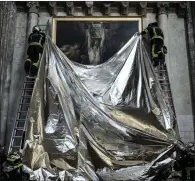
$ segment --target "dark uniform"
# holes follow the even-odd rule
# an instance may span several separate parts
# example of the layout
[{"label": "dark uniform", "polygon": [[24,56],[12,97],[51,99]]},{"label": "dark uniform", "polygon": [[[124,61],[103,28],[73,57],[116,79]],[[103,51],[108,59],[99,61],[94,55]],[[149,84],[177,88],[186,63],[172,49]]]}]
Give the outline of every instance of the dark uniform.
[{"label": "dark uniform", "polygon": [[160,63],[164,64],[165,60],[165,54],[167,53],[167,49],[164,45],[164,36],[162,30],[158,27],[158,23],[150,23],[147,28],[141,33],[143,35],[147,33],[148,32],[150,36],[151,44],[152,58],[152,62],[155,67],[159,65],[159,63]]},{"label": "dark uniform", "polygon": [[36,75],[37,73],[41,58],[43,51],[43,47],[45,43],[45,34],[37,30],[33,30],[33,33],[30,34],[28,40],[28,45],[27,56],[28,56],[26,61],[25,64],[25,70],[27,74]]},{"label": "dark uniform", "polygon": [[4,180],[12,180],[17,181],[15,180],[19,181],[22,180],[22,166],[23,166],[21,157],[19,153],[17,152],[11,152],[13,153],[9,153],[7,157],[5,162],[3,164],[3,170]]},{"label": "dark uniform", "polygon": [[186,152],[182,152],[182,154],[180,158],[174,162],[174,166],[173,167],[175,171],[182,171],[182,180],[186,181],[190,180],[188,181],[194,180],[194,172],[192,169],[191,171],[186,168],[189,167],[194,167],[194,158]]}]

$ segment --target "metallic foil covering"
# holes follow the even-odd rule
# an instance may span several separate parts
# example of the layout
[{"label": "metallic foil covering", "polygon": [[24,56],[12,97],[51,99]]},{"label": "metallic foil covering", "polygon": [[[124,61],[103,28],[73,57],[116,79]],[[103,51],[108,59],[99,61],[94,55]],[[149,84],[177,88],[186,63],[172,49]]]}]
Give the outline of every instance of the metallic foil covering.
[{"label": "metallic foil covering", "polygon": [[28,115],[28,122],[24,152],[24,171],[30,174],[30,178],[36,180],[89,181],[103,180],[108,181],[131,181],[151,181],[156,179],[159,181],[168,173],[173,162],[172,155],[177,136],[174,130],[174,118],[163,96],[161,88],[151,64],[149,54],[144,43],[139,35],[135,34],[124,46],[124,47],[106,62],[95,66],[83,65],[70,61],[52,41],[48,36],[47,39],[32,98]]}]

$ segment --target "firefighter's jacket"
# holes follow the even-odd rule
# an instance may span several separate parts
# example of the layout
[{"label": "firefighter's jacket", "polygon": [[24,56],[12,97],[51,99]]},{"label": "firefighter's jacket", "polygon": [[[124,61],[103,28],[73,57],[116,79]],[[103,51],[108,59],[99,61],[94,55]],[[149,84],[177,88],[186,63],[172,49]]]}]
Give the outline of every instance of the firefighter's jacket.
[{"label": "firefighter's jacket", "polygon": [[37,33],[32,33],[29,35],[28,42],[29,46],[33,45],[37,45],[42,47],[42,49],[45,42],[45,34],[40,32],[35,32]]},{"label": "firefighter's jacket", "polygon": [[142,33],[142,34],[146,34],[148,32],[150,36],[151,41],[152,40],[156,39],[160,39],[164,41],[164,35],[161,29],[158,27],[157,26],[155,27],[148,26]]}]

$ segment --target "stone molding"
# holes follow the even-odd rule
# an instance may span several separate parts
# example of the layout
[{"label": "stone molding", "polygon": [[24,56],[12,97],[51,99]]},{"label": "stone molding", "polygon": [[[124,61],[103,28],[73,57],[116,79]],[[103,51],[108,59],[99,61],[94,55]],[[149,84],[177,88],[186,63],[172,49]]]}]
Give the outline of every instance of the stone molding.
[{"label": "stone molding", "polygon": [[57,15],[57,11],[56,7],[57,3],[56,1],[49,1],[49,5],[48,10],[51,16],[54,15],[56,16]]},{"label": "stone molding", "polygon": [[67,15],[72,16],[74,15],[74,2],[72,1],[67,1],[66,4]]},{"label": "stone molding", "polygon": [[30,1],[26,3],[27,7],[29,8],[28,13],[34,13],[38,14],[39,8],[39,2],[35,1]]},{"label": "stone molding", "polygon": [[33,2],[16,2],[17,8],[22,11],[25,11],[25,6],[29,8],[29,13],[38,13],[38,10],[40,6],[43,8],[47,8],[49,13],[52,15],[57,15],[57,11],[59,7],[60,9],[64,7],[64,12],[66,12],[68,16],[74,16],[74,13],[76,13],[78,8],[82,12],[87,16],[92,16],[95,12],[99,12],[103,15],[108,16],[112,13],[113,13],[126,16],[130,15],[132,13],[145,17],[146,16],[148,12],[152,12],[156,11],[157,16],[161,14],[167,14],[168,16],[168,11],[172,11],[171,12],[175,11],[179,18],[184,18],[186,14],[186,2],[167,2],[169,1],[161,2],[130,2],[132,1],[121,2],[101,1],[97,3],[93,1],[88,1],[78,2],[74,1],[60,2],[56,1],[42,2],[39,6],[39,2],[35,2],[31,1]]},{"label": "stone molding", "polygon": [[142,16],[146,16],[147,12],[147,2],[141,2],[139,3],[138,14]]},{"label": "stone molding", "polygon": [[129,9],[129,2],[127,1],[123,1],[125,2],[121,2],[122,9],[121,12],[122,15],[128,15]]},{"label": "stone molding", "polygon": [[186,14],[187,8],[187,2],[181,2],[177,4],[176,11],[178,17],[180,18],[184,18]]},{"label": "stone molding", "polygon": [[157,16],[161,15],[162,14],[166,14],[168,16],[169,2],[158,2],[157,5]]},{"label": "stone molding", "polygon": [[109,2],[103,4],[104,6],[104,14],[106,15],[110,15],[111,11],[111,3],[107,3]]},{"label": "stone molding", "polygon": [[93,13],[93,3],[94,5],[93,1],[85,1],[85,2],[87,9],[87,15],[92,15]]}]

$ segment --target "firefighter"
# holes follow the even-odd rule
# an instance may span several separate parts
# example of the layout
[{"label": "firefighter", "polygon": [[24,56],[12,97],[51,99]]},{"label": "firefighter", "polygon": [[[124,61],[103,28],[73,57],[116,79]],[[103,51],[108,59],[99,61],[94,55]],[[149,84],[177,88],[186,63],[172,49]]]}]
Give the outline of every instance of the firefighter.
[{"label": "firefighter", "polygon": [[10,153],[9,153],[7,157],[5,162],[3,164],[3,171],[4,179],[7,180],[18,180],[16,181],[22,180],[22,165],[23,167],[21,156],[19,152],[12,152]]},{"label": "firefighter", "polygon": [[185,181],[190,180],[188,181],[193,180],[194,180],[194,175],[193,171],[188,170],[187,167],[193,167],[194,165],[194,153],[195,155],[194,149],[190,149],[194,147],[194,144],[190,144],[186,146],[188,147],[186,148],[181,149],[179,154],[179,156],[180,154],[179,159],[177,159],[174,163],[173,167],[175,171],[182,171],[182,180],[187,180]]},{"label": "firefighter", "polygon": [[40,27],[36,25],[36,26],[33,27],[33,31],[32,32],[29,36],[28,41],[27,58],[25,62],[25,70],[27,75],[29,74],[33,76],[35,76],[37,74],[41,58],[43,52],[43,48],[45,41],[45,34],[42,32],[41,31]]},{"label": "firefighter", "polygon": [[162,30],[158,27],[158,23],[157,22],[151,23],[150,23],[147,28],[143,31],[142,30],[141,35],[145,35],[145,34],[149,33],[151,43],[152,61],[154,67],[158,66],[160,62],[160,64],[164,64],[165,62],[165,54],[167,53],[167,49],[165,45],[164,47],[164,36]]}]

